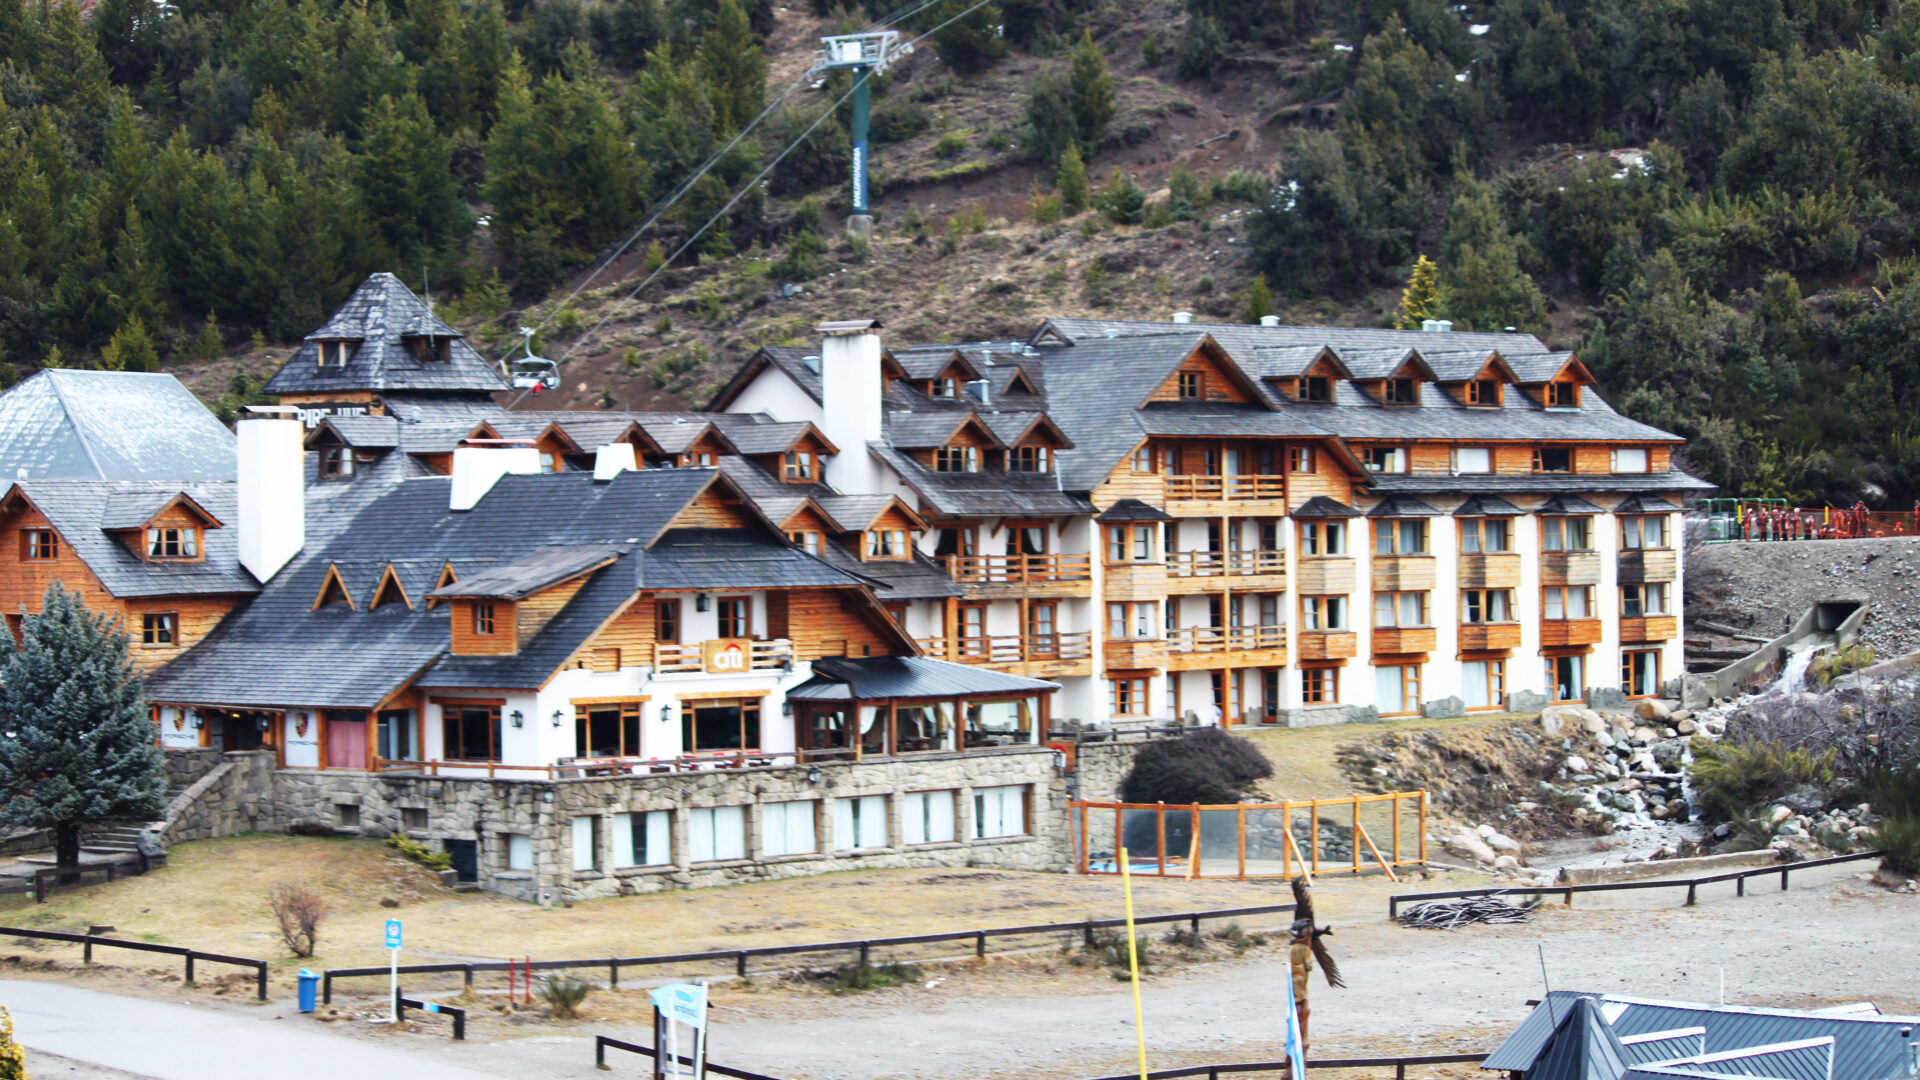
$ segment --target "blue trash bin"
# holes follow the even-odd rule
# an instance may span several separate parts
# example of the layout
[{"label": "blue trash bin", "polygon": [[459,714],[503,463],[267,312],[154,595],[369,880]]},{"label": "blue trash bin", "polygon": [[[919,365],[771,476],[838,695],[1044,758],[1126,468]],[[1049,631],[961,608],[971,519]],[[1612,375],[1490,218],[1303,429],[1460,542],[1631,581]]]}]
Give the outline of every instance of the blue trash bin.
[{"label": "blue trash bin", "polygon": [[315,1012],[320,975],[303,967],[298,974],[298,1011],[305,1013]]}]

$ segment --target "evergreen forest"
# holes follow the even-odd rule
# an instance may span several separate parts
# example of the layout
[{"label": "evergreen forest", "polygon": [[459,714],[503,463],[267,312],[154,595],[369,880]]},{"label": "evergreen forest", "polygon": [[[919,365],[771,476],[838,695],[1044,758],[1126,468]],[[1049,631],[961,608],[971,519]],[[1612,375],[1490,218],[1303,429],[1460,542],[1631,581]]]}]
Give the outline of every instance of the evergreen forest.
[{"label": "evergreen forest", "polygon": [[[1405,325],[1446,317],[1459,329],[1522,328],[1579,353],[1618,409],[1689,438],[1684,465],[1736,494],[1905,508],[1920,487],[1920,0],[916,0],[798,0],[790,11],[763,0],[0,0],[0,384],[44,366],[180,368],[299,340],[369,272],[390,269],[491,343],[529,312],[577,334],[580,313],[555,309],[578,275],[658,213],[627,274],[674,266],[733,267],[753,284],[661,316],[653,341],[699,321],[716,345],[781,288],[803,283],[831,302],[827,267],[858,269],[886,288],[891,237],[932,259],[962,257],[998,228],[958,210],[942,223],[890,207],[874,246],[841,242],[822,216],[843,213],[850,124],[838,75],[819,93],[791,93],[812,38],[775,33],[791,17],[847,32],[884,18],[920,43],[911,66],[874,82],[876,153],[920,139],[935,159],[1022,172],[1022,249],[1046,254],[1125,235],[1165,249],[1231,230],[1243,241],[1190,280],[1094,257],[1068,292],[1062,270],[969,294],[968,307],[1021,322],[1023,293],[1049,297],[1037,312],[1165,318],[1114,297],[1193,294],[1215,316]],[[1212,171],[1198,155],[1165,166],[1125,156],[1164,119],[1255,98],[1260,159]],[[945,129],[943,117],[1005,67],[1022,64],[1018,122],[984,133]],[[688,339],[661,360],[627,347],[625,367],[667,388],[743,359]],[[930,309],[903,271],[890,290]],[[929,328],[958,339],[987,319]]]}]

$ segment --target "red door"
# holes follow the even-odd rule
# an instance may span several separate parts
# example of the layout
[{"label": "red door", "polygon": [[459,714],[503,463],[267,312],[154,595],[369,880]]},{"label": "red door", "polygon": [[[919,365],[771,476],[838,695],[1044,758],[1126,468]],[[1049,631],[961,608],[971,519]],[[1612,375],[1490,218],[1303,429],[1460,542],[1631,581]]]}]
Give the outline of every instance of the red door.
[{"label": "red door", "polygon": [[367,722],[363,719],[353,721],[329,720],[327,727],[328,768],[366,769],[368,765],[367,752]]}]

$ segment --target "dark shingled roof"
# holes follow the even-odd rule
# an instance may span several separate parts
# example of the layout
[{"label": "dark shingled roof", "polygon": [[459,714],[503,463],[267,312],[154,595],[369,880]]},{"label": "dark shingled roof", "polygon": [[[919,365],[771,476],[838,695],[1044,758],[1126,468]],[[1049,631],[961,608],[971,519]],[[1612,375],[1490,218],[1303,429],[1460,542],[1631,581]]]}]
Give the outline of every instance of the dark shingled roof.
[{"label": "dark shingled roof", "polygon": [[[1593,999],[1612,1020],[1611,1030],[1621,1038],[1693,1027],[1705,1027],[1704,1054],[1751,1059],[1752,1055],[1739,1053],[1824,1037],[1833,1037],[1831,1080],[1889,1080],[1908,1076],[1907,1031],[1920,1025],[1920,1017],[1882,1015],[1876,1011],[1845,1014],[1659,1001],[1643,998],[1553,991],[1480,1066],[1488,1070],[1523,1072],[1535,1069],[1561,1020],[1579,999]],[[1797,1070],[1814,1064],[1817,1055],[1768,1054],[1758,1057],[1751,1066],[1714,1068],[1711,1072],[1798,1078]],[[1671,1071],[1698,1074],[1711,1071],[1697,1063],[1674,1066]]]},{"label": "dark shingled roof", "polygon": [[1642,495],[1634,495],[1628,497],[1615,507],[1615,512],[1623,514],[1642,513],[1667,513],[1681,508],[1675,504],[1656,496]]},{"label": "dark shingled roof", "polygon": [[[319,330],[314,331],[265,386],[266,393],[277,394],[362,390],[496,393],[509,389],[498,373],[393,274],[382,272],[371,275]],[[403,337],[417,335],[452,338],[447,362],[420,360],[402,342]],[[344,365],[318,365],[320,340],[356,341]]]},{"label": "dark shingled roof", "polygon": [[27,479],[74,479],[104,481],[232,481],[236,475],[236,437],[171,374],[157,373],[44,369],[0,395],[0,480]]},{"label": "dark shingled roof", "polygon": [[429,599],[462,598],[483,598],[516,600],[610,563],[629,550],[630,545],[629,544],[554,545],[538,548],[526,555],[428,593]]},{"label": "dark shingled roof", "polygon": [[[308,444],[313,445],[314,437],[322,431],[330,431],[344,445],[358,449],[392,449],[401,445],[401,420],[388,416],[331,416],[322,420],[308,436]],[[422,425],[407,425],[414,428]]]},{"label": "dark shingled roof", "polygon": [[1175,520],[1172,516],[1139,500],[1129,498],[1120,500],[1097,516],[1095,520],[1104,523],[1146,521],[1166,521]]},{"label": "dark shingled roof", "polygon": [[1490,517],[1523,516],[1526,512],[1503,499],[1489,495],[1472,495],[1453,511],[1455,517]]},{"label": "dark shingled roof", "polygon": [[1591,502],[1576,495],[1560,494],[1548,499],[1543,505],[1536,509],[1536,513],[1542,515],[1571,515],[1590,514],[1602,512],[1602,508]]},{"label": "dark shingled roof", "polygon": [[1448,347],[1498,349],[1503,353],[1544,352],[1546,347],[1531,334],[1505,333],[1453,332],[1443,335],[1424,332],[1368,328],[1287,325],[1270,327],[1241,323],[1188,323],[1058,317],[1046,320],[1029,342],[1040,347],[1057,335],[1076,345],[1102,338],[1109,330],[1122,337],[1191,331],[1209,333],[1250,370],[1253,351],[1258,348],[1291,345],[1372,348],[1400,345],[1422,350],[1441,347],[1437,342],[1445,342]]},{"label": "dark shingled roof", "polygon": [[938,515],[952,517],[1000,516],[1009,514],[1050,516],[1092,513],[1095,507],[1083,497],[1062,490],[1059,475],[1000,472],[948,473],[930,470],[908,454],[876,442],[870,450],[885,463]]},{"label": "dark shingled roof", "polygon": [[[148,678],[149,696],[159,701],[240,706],[306,706],[371,707],[432,664],[434,685],[528,686],[544,680],[583,639],[635,591],[635,553],[601,569],[517,657],[463,657],[443,670],[436,664],[449,647],[448,604],[426,610],[423,597],[445,562],[466,582],[525,552],[547,547],[611,546],[615,551],[654,543],[670,521],[719,475],[713,470],[627,471],[602,484],[583,471],[503,476],[471,511],[449,511],[450,478],[431,477],[386,484],[317,518],[310,503],[308,546],[247,606],[229,617],[205,640]],[[404,561],[403,581],[416,609],[391,604],[368,612],[365,602],[386,563]],[[330,566],[337,568],[360,610],[334,605],[311,611]],[[483,666],[487,677],[469,681]]]},{"label": "dark shingled roof", "polygon": [[[124,598],[181,595],[226,595],[254,593],[259,585],[238,562],[236,492],[237,484],[231,481],[190,485],[72,480],[27,481],[8,484],[0,502],[17,490],[41,510],[70,549],[81,558],[114,596]],[[204,557],[198,561],[145,561],[106,529],[140,527],[164,504],[184,493],[225,527],[203,530]]]},{"label": "dark shingled roof", "polygon": [[1292,516],[1298,518],[1346,518],[1362,516],[1360,511],[1327,496],[1313,496],[1292,512]]},{"label": "dark shingled roof", "polygon": [[1056,691],[1058,684],[993,671],[984,668],[921,657],[849,658],[827,657],[812,662],[813,677],[788,692],[788,698],[819,699],[942,698],[990,694],[1029,695]]},{"label": "dark shingled roof", "polygon": [[1428,516],[1438,516],[1442,513],[1419,499],[1408,496],[1390,496],[1366,513],[1368,517],[1393,518]]},{"label": "dark shingled roof", "polygon": [[676,529],[662,537],[644,556],[640,568],[645,588],[665,590],[708,590],[813,587],[841,587],[860,584],[860,579],[779,539],[755,530],[729,529]]}]

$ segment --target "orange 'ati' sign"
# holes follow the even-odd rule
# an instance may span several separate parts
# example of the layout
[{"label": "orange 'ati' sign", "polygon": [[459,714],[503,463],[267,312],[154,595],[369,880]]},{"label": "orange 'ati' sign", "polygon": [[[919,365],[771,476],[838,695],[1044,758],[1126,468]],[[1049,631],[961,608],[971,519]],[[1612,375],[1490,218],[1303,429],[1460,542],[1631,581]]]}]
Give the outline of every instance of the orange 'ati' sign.
[{"label": "orange 'ati' sign", "polygon": [[730,639],[714,639],[704,642],[702,646],[703,670],[708,674],[746,673],[751,668],[751,639]]}]

